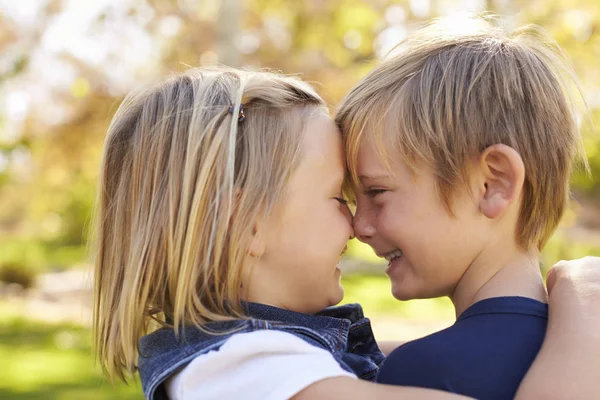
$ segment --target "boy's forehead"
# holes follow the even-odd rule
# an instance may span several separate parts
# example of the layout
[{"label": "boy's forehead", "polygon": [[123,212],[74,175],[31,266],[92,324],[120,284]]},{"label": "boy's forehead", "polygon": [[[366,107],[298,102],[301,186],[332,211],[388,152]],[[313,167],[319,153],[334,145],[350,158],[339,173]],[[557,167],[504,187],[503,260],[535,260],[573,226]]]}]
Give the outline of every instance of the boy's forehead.
[{"label": "boy's forehead", "polygon": [[376,138],[372,136],[370,137],[362,137],[357,144],[357,149],[355,157],[348,157],[348,165],[350,172],[355,172],[357,177],[368,177],[372,178],[389,176],[392,171],[392,165],[402,157],[398,150],[392,145],[391,141],[384,138]]}]

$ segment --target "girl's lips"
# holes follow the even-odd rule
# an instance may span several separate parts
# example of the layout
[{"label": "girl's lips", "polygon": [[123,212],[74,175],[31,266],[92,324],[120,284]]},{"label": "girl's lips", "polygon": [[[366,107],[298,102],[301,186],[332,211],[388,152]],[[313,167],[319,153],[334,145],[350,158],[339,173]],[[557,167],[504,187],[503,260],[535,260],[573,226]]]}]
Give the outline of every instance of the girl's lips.
[{"label": "girl's lips", "polygon": [[342,256],[346,253],[347,249],[347,245],[345,246],[344,247],[341,253],[340,252],[340,257]]}]

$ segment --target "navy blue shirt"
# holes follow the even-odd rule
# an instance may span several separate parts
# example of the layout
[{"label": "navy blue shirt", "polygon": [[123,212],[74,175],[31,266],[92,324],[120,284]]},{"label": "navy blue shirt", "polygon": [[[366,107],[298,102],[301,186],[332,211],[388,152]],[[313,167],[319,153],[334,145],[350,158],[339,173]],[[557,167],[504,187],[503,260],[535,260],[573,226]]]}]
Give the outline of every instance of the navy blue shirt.
[{"label": "navy blue shirt", "polygon": [[377,380],[381,383],[437,389],[481,399],[513,399],[521,381],[534,360],[542,344],[546,332],[548,305],[532,299],[521,297],[499,297],[482,300],[471,306],[461,315],[453,326],[423,338],[408,343],[394,350],[388,357],[381,368]]}]

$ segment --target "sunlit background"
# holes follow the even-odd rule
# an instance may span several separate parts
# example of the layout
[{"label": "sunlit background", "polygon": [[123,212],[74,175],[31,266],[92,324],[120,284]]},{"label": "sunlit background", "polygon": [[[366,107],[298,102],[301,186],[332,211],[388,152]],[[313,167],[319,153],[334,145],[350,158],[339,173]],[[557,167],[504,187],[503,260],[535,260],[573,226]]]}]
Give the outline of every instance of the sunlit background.
[{"label": "sunlit background", "polygon": [[[593,174],[591,178],[581,171],[573,177],[573,203],[562,225],[543,253],[543,269],[561,259],[600,254],[600,80],[600,5],[597,0],[546,1],[526,0],[428,0],[395,1],[381,0],[177,0],[0,0],[0,399],[142,399],[139,384],[110,386],[93,365],[90,347],[90,298],[89,263],[86,259],[86,240],[102,143],[109,120],[124,95],[133,88],[168,73],[194,66],[220,64],[274,69],[299,76],[315,85],[334,110],[345,93],[385,54],[415,28],[432,17],[467,11],[491,11],[505,16],[508,27],[534,22],[548,29],[574,62],[594,123],[584,125],[586,149]],[[409,340],[453,323],[453,310],[447,298],[400,303],[391,298],[381,262],[368,249],[353,241],[344,264],[347,301],[360,301],[372,319],[378,338]]]}]

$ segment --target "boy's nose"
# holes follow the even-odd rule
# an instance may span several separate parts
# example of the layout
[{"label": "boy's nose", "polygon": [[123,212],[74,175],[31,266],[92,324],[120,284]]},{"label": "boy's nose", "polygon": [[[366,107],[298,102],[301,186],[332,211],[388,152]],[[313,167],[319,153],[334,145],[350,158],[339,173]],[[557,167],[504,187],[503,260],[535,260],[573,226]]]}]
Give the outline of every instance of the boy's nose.
[{"label": "boy's nose", "polygon": [[355,237],[359,240],[366,243],[375,235],[376,231],[370,217],[367,213],[363,212],[358,208],[354,216],[353,221],[353,225]]}]

